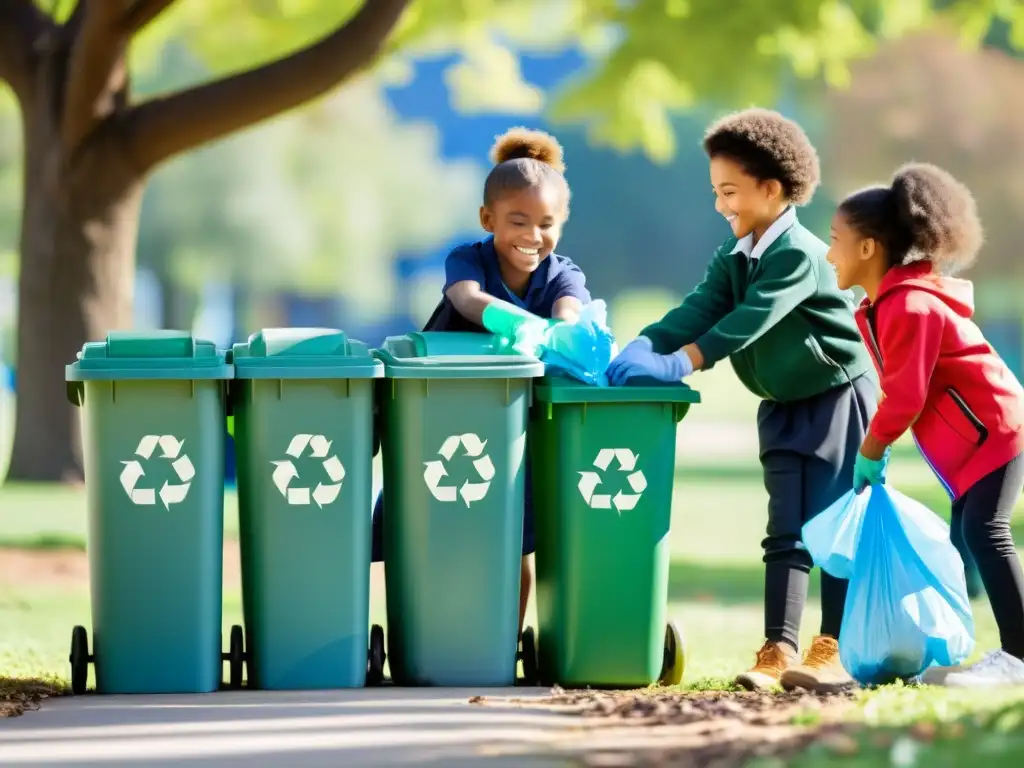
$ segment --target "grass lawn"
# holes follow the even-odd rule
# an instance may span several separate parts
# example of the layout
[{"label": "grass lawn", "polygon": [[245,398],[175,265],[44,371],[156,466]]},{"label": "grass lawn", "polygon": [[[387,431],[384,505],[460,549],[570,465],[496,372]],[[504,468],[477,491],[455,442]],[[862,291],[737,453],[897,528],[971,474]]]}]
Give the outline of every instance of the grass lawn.
[{"label": "grass lawn", "polygon": [[[680,428],[681,455],[673,513],[670,615],[685,633],[687,656],[686,688],[726,688],[731,677],[749,665],[762,638],[762,568],[759,558],[766,500],[759,471],[749,452],[756,403],[738,388],[727,365],[695,380],[705,399]],[[855,741],[814,747],[792,764],[817,767],[827,760],[844,766],[923,765],[962,765],[974,755],[983,755],[987,766],[1019,766],[1024,758],[1024,691],[976,695],[940,690],[890,687],[861,694],[851,718],[869,729]],[[58,585],[8,579],[0,582],[0,668],[6,676],[67,678],[70,627],[90,624],[88,592],[85,582]],[[85,503],[82,491],[9,485],[0,487],[0,546],[48,550],[64,547],[81,551],[85,538]],[[904,442],[895,453],[891,479],[901,489],[946,516],[949,503],[912,447]],[[703,441],[723,418],[729,418],[742,445],[728,455],[702,456]],[[987,601],[974,605],[979,655],[999,642]],[[241,621],[240,593],[231,585],[224,592],[224,630]],[[385,623],[381,573],[374,572],[370,621]],[[237,505],[234,493],[226,494],[225,532],[229,542],[237,538]],[[815,578],[802,634],[808,640],[819,623]],[[1024,544],[1024,517],[1014,530],[1019,544]],[[4,462],[0,429],[0,467]]]},{"label": "grass lawn", "polygon": [[[749,665],[762,636],[762,570],[757,553],[763,535],[765,499],[756,466],[685,468],[679,472],[673,517],[670,613],[685,633],[687,654],[686,687],[725,688],[732,676]],[[853,717],[871,728],[852,756],[832,753],[828,759],[851,765],[889,765],[893,748],[930,752],[947,737],[957,737],[947,749],[1001,749],[1016,742],[1024,713],[1024,691],[969,697],[942,690],[887,688],[862,694]],[[74,624],[90,625],[87,586],[0,582],[0,668],[10,677],[67,677],[70,630]],[[10,487],[0,489],[0,541],[25,540],[45,548],[47,536],[40,536],[40,526],[50,532],[50,546],[59,545],[61,531],[72,544],[83,528],[81,493],[68,489],[44,490]],[[996,645],[998,638],[986,601],[975,604],[979,653]],[[233,585],[224,591],[224,631],[241,620],[240,593]],[[370,620],[383,624],[385,619],[381,573],[375,572]],[[809,639],[820,622],[815,578],[802,634]],[[941,510],[944,497],[930,485],[903,489]],[[976,726],[973,719],[1012,706],[993,723]],[[923,764],[954,765],[943,755]],[[228,537],[236,531],[234,514],[228,515]],[[799,765],[817,765],[810,754]]]}]

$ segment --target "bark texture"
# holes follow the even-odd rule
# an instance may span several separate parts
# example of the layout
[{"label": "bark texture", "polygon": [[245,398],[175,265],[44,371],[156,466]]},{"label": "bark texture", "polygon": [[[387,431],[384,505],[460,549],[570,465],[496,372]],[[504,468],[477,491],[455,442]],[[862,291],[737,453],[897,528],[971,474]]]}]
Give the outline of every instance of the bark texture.
[{"label": "bark texture", "polygon": [[77,414],[65,397],[64,368],[87,341],[102,340],[110,330],[131,327],[136,239],[142,192],[147,175],[164,161],[320,97],[374,61],[409,0],[368,0],[347,22],[307,48],[267,65],[140,104],[132,103],[126,56],[132,37],[171,5],[174,0],[80,0],[66,23],[59,25],[28,0],[0,0],[0,79],[11,85],[21,107],[25,144],[24,206],[20,245],[16,424],[8,480],[80,482],[83,474]]}]

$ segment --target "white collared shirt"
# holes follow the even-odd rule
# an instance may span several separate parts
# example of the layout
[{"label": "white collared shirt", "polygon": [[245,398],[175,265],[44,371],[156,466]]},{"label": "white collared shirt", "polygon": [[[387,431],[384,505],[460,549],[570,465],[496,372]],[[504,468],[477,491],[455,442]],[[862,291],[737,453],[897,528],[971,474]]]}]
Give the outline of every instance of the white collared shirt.
[{"label": "white collared shirt", "polygon": [[752,259],[756,260],[768,249],[775,240],[797,222],[795,206],[789,205],[769,227],[754,246],[753,239],[753,233],[749,233],[738,241],[731,254],[742,253]]}]

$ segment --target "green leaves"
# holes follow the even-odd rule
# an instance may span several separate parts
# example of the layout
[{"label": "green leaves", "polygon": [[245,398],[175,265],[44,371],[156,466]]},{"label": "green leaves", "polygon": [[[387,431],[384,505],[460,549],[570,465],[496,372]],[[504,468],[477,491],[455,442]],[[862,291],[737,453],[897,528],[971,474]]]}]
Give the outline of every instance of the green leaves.
[{"label": "green leaves", "polygon": [[[670,116],[702,102],[720,109],[775,102],[787,74],[845,89],[851,84],[850,63],[873,55],[877,41],[896,38],[940,24],[954,27],[965,45],[977,45],[997,18],[1009,24],[1011,44],[1024,48],[1024,2],[1013,0],[735,0],[645,0],[627,3],[614,0],[415,0],[392,35],[382,73],[389,78],[408,78],[412,58],[457,53],[461,57],[445,74],[454,106],[467,113],[494,111],[533,115],[546,107],[557,121],[585,124],[589,140],[624,151],[640,149],[656,162],[666,162],[676,151]],[[133,64],[152,68],[158,61],[153,55],[175,37],[181,37],[214,74],[252,67],[314,41],[351,17],[361,0],[180,0],[132,45]],[[521,77],[516,52],[561,51],[573,46],[593,59],[586,73],[557,90],[552,101]],[[42,8],[55,5],[66,16],[71,2],[39,1]]]}]

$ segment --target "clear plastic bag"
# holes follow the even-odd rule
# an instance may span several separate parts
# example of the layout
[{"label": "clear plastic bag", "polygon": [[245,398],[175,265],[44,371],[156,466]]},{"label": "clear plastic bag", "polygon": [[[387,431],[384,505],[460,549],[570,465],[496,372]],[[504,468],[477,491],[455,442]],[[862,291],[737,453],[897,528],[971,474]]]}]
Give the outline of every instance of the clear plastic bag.
[{"label": "clear plastic bag", "polygon": [[857,494],[852,490],[804,526],[802,538],[816,565],[836,577],[850,579],[839,643],[841,661],[848,672],[861,684],[884,684],[917,676],[930,666],[961,665],[974,649],[974,624],[965,581],[963,561],[949,539],[949,526],[925,506],[886,485],[873,486]]},{"label": "clear plastic bag", "polygon": [[611,361],[618,353],[616,342],[607,325],[607,308],[604,300],[596,300],[584,306],[579,319],[576,323],[561,322],[548,325],[537,323],[523,323],[517,328],[513,348],[522,354],[538,357],[545,365],[548,372],[564,373],[585,383],[597,386],[608,386],[606,371]]}]

